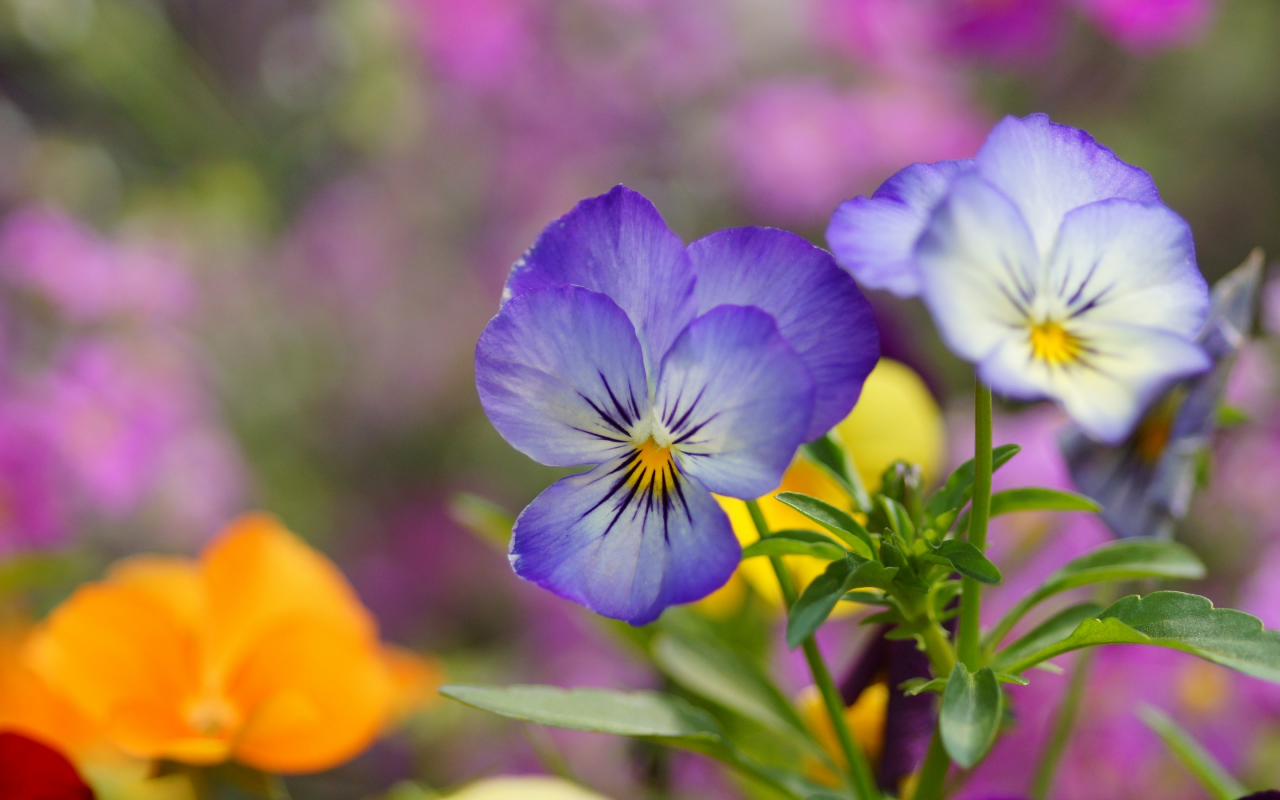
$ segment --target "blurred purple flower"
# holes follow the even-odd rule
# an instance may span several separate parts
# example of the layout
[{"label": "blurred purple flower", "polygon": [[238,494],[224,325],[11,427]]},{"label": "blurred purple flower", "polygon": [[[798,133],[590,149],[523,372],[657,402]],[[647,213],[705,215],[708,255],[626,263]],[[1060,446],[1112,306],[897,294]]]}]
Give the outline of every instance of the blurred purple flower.
[{"label": "blurred purple flower", "polygon": [[947,40],[955,51],[1001,64],[1012,65],[1041,62],[1057,50],[1064,32],[1065,17],[1059,0],[950,0],[944,4]]},{"label": "blurred purple flower", "polygon": [[1212,0],[1074,0],[1082,11],[1106,34],[1131,51],[1145,53],[1193,42],[1206,30],[1212,18],[1214,9]]},{"label": "blurred purple flower", "polygon": [[147,319],[174,319],[190,311],[195,293],[175,254],[156,244],[118,244],[104,238],[74,219],[55,210],[31,207],[14,212],[0,227],[0,266],[9,282],[43,295],[70,321],[80,323],[94,322],[123,313]]},{"label": "blurred purple flower", "polygon": [[31,409],[7,401],[0,409],[0,558],[25,550],[61,545],[66,533],[66,515],[64,487],[58,457],[53,445],[33,418]]}]

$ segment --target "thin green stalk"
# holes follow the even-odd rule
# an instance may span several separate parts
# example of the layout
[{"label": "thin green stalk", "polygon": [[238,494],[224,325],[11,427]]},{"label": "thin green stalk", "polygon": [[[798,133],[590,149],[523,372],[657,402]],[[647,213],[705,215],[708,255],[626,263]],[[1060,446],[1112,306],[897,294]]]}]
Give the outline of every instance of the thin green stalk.
[{"label": "thin green stalk", "polygon": [[941,626],[935,622],[931,622],[923,628],[922,636],[926,654],[937,677],[947,678],[953,669],[956,660],[950,642]]},{"label": "thin green stalk", "polygon": [[911,800],[939,800],[943,797],[946,778],[950,767],[950,760],[941,739],[940,731],[936,726],[926,756],[920,770],[914,793]]},{"label": "thin green stalk", "polygon": [[[976,381],[975,398],[975,440],[974,473],[968,540],[981,551],[985,550],[990,504],[992,465],[992,430],[991,391],[980,379]],[[962,580],[962,590],[957,643],[957,656],[972,672],[980,668],[980,615],[982,583],[967,577]]]},{"label": "thin green stalk", "polygon": [[[843,700],[817,645],[813,636],[808,636],[801,645],[808,665],[821,695],[847,764],[850,784],[853,789],[855,798],[862,800],[877,800],[881,796],[873,777],[869,763],[853,736],[845,717]],[[781,557],[770,557],[788,610],[795,601],[797,593]],[[747,501],[747,506],[761,539],[768,537],[770,530],[756,500]]]},{"label": "thin green stalk", "polygon": [[1086,687],[1093,659],[1094,649],[1090,648],[1081,651],[1077,656],[1073,668],[1073,672],[1061,704],[1058,709],[1052,732],[1042,751],[1034,774],[1029,793],[1032,800],[1046,800],[1052,787],[1054,775],[1069,741],[1079,710],[1079,706]]}]

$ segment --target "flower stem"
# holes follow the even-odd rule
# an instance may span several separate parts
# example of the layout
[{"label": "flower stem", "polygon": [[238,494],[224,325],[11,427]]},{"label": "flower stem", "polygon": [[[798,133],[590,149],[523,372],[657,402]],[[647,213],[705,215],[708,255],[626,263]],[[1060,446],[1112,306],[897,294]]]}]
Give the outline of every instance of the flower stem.
[{"label": "flower stem", "polygon": [[[974,476],[968,539],[980,552],[985,550],[990,505],[992,466],[992,417],[990,389],[979,379],[976,383],[975,396],[975,437]],[[967,577],[962,579],[962,591],[957,642],[957,656],[971,672],[980,668],[979,659],[980,614],[982,583]]]},{"label": "flower stem", "polygon": [[[861,800],[877,800],[881,795],[875,783],[869,763],[853,736],[844,713],[843,700],[817,645],[812,635],[803,640],[802,649],[835,731],[849,770],[849,778],[855,797]],[[788,611],[796,599],[797,593],[781,557],[770,557]],[[747,506],[760,537],[766,539],[771,532],[757,501],[747,501]]]},{"label": "flower stem", "polygon": [[1045,800],[1051,788],[1054,775],[1071,735],[1091,669],[1094,649],[1084,649],[1076,657],[1070,681],[1058,710],[1051,735],[1042,752],[1033,778],[1029,794],[1032,800]]},{"label": "flower stem", "polygon": [[910,800],[939,800],[943,797],[945,781],[950,765],[950,760],[941,739],[940,729],[935,727],[925,759],[921,767],[915,791]]}]

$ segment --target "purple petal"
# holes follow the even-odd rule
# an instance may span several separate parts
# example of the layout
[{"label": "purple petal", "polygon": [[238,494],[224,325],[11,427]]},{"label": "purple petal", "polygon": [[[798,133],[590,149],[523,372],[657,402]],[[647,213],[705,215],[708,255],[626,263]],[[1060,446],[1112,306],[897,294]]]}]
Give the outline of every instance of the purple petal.
[{"label": "purple petal", "polygon": [[882,184],[870,198],[856,197],[841,204],[834,213],[826,233],[827,241],[838,262],[864,286],[888,291],[899,297],[913,297],[921,292],[921,277],[913,253],[916,242],[925,228],[932,210],[944,196],[954,176],[972,167],[972,160],[955,160],[928,164],[914,164],[901,170]]},{"label": "purple petal", "polygon": [[484,330],[476,347],[476,381],[481,403],[493,424],[509,443],[535,460],[555,467],[601,463],[630,447],[630,428],[648,412],[648,389],[639,342],[626,314],[608,296],[579,287],[564,286],[528,291],[510,300]]},{"label": "purple petal", "polygon": [[1013,201],[1026,221],[1042,257],[1052,248],[1064,216],[1073,209],[1100,200],[1116,198],[1145,203],[1160,203],[1159,194],[1151,178],[1145,171],[1121,161],[1111,150],[1099,144],[1085,131],[1054,123],[1045,114],[1035,114],[1022,119],[1007,117],[994,128],[974,161],[979,172]]},{"label": "purple petal", "polygon": [[721,305],[691,323],[664,358],[657,383],[654,410],[678,454],[679,468],[716,493],[751,500],[776,488],[799,445],[805,440],[813,407],[814,383],[803,361],[781,336],[772,317],[758,308]]},{"label": "purple petal", "polygon": [[630,456],[613,459],[584,474],[564,478],[545,490],[518,518],[513,532],[510,559],[517,574],[567,599],[573,600],[601,615],[641,625],[655,620],[667,606],[700,599],[727,582],[742,554],[727,517],[704,487],[686,476],[675,474],[674,482],[645,480],[629,469]]},{"label": "purple petal", "polygon": [[630,317],[645,353],[645,363],[652,371],[680,332],[697,313],[693,295],[694,279],[682,241],[669,230],[655,207],[641,194],[619,185],[606,194],[580,202],[572,211],[546,227],[535,243],[513,267],[504,290],[504,301],[535,288],[568,284],[581,286],[608,295]]},{"label": "purple petal", "polygon": [[871,307],[852,279],[837,267],[829,254],[793,234],[769,228],[742,228],[717,232],[690,245],[689,252],[697,278],[695,294],[703,313],[719,305],[756,306],[772,315],[783,338],[803,360],[815,382],[814,411],[805,438],[816,439],[846,417],[856,402],[866,378],[880,357],[879,334]]}]

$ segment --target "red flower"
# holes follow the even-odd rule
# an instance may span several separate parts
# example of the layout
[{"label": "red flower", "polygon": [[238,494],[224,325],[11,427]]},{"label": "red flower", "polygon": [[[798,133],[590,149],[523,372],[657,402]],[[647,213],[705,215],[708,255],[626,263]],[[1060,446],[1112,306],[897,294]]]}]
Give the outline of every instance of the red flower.
[{"label": "red flower", "polygon": [[14,732],[0,732],[0,798],[7,800],[94,800],[94,792],[82,779],[70,761],[59,752],[41,743]]}]

